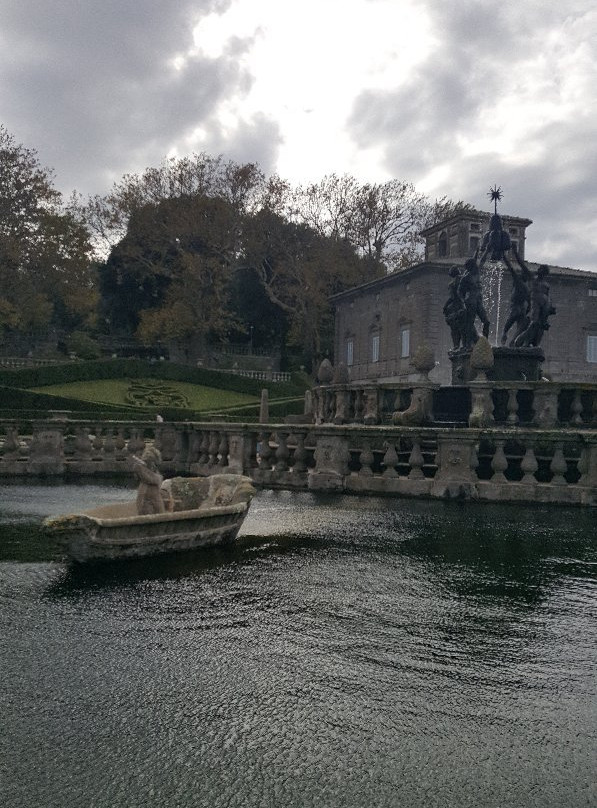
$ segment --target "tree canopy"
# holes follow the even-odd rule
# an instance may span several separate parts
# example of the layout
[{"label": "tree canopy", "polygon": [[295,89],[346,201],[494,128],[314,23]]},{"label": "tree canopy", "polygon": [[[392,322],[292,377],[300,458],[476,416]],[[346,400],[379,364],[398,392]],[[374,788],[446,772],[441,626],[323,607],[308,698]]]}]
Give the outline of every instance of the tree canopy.
[{"label": "tree canopy", "polygon": [[74,208],[62,205],[61,195],[54,187],[51,172],[40,165],[36,152],[17,143],[4,127],[0,125],[0,329],[25,332],[52,324],[71,328],[90,321],[95,315],[97,296],[91,262],[92,249],[87,229]]},{"label": "tree canopy", "polygon": [[307,361],[331,348],[332,318],[327,299],[334,293],[406,266],[421,257],[420,231],[441,216],[446,216],[457,207],[447,199],[431,201],[410,184],[394,180],[382,184],[362,183],[350,176],[327,175],[320,182],[294,188],[278,176],[266,177],[254,163],[240,164],[200,153],[188,158],[165,160],[159,167],[123,177],[107,196],[90,199],[83,212],[101,250],[110,252],[102,272],[101,292],[111,325],[134,331],[141,340],[178,338],[198,333],[218,339],[255,329],[256,316],[251,300],[242,298],[241,288],[253,298],[263,316],[273,319],[266,329],[260,320],[255,336],[284,335],[290,344],[302,349]]},{"label": "tree canopy", "polygon": [[71,331],[96,325],[114,335],[131,336],[146,344],[173,339],[228,340],[249,334],[257,347],[285,341],[302,353],[307,364],[332,348],[333,316],[329,306],[330,295],[409,265],[422,255],[421,229],[454,211],[456,206],[448,199],[430,200],[406,182],[364,183],[349,175],[328,175],[319,182],[295,187],[276,175],[267,177],[255,163],[240,164],[203,153],[164,161],[160,166],[124,176],[107,194],[83,201],[74,196],[66,206],[54,186],[52,173],[40,165],[36,152],[17,143],[4,127],[0,127],[0,329],[25,331],[54,324]]}]

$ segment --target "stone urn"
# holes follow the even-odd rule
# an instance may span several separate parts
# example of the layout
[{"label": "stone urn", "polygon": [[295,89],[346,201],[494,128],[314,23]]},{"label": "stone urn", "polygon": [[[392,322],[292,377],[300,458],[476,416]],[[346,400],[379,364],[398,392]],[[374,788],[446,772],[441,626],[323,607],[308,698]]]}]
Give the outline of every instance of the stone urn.
[{"label": "stone urn", "polygon": [[334,377],[334,370],[330,361],[326,356],[321,363],[317,375],[317,379],[321,385],[326,385],[331,383]]},{"label": "stone urn", "polygon": [[427,379],[430,372],[435,366],[435,359],[433,351],[427,343],[421,343],[414,353],[411,363],[412,367],[425,379]]},{"label": "stone urn", "polygon": [[471,353],[470,362],[471,369],[476,377],[476,381],[487,381],[487,371],[491,370],[494,364],[494,357],[492,348],[487,338],[483,336],[480,336],[474,346]]}]

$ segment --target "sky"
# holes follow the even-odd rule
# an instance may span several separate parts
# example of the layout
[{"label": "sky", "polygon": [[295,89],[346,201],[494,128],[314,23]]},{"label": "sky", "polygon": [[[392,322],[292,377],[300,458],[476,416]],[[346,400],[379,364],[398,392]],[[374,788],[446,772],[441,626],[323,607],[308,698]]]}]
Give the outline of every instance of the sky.
[{"label": "sky", "polygon": [[103,194],[124,174],[160,164],[163,158],[204,151],[240,162],[257,162],[266,174],[276,173],[296,184],[319,180],[328,173],[351,174],[363,182],[408,181],[433,198],[445,196],[491,211],[487,190],[496,183],[503,189],[502,213],[531,218],[526,250],[527,259],[597,271],[597,5],[589,0],[332,0],[0,0],[0,120],[19,142],[36,150],[43,165],[55,169],[55,186],[64,193]]}]

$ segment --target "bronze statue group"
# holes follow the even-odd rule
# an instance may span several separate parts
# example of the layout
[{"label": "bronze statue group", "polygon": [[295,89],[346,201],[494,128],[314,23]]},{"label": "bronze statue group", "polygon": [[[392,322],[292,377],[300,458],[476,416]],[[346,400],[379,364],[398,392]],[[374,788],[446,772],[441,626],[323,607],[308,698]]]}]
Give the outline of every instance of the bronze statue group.
[{"label": "bronze statue group", "polygon": [[[509,331],[514,328],[514,334],[509,343],[510,348],[538,347],[545,332],[549,327],[548,318],[556,312],[551,302],[548,265],[540,265],[534,276],[519,255],[515,245],[511,243],[509,235],[503,230],[501,217],[496,213],[491,216],[490,227],[472,258],[467,259],[462,270],[457,266],[450,267],[449,297],[443,308],[444,315],[451,332],[453,349],[470,349],[480,338],[474,323],[478,317],[481,322],[483,336],[488,338],[490,322],[483,304],[480,272],[488,258],[493,261],[503,261],[511,275],[513,283],[508,314],[501,337],[502,346],[507,343]],[[508,252],[512,254],[518,265],[518,271],[509,259]]]}]

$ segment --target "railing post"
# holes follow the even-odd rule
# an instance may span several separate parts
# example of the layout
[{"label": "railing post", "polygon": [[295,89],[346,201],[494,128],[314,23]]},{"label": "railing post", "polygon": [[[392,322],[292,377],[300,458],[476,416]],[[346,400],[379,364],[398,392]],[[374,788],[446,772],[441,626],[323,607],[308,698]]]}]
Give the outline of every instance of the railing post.
[{"label": "railing post", "polygon": [[315,469],[309,474],[308,483],[309,489],[318,490],[330,490],[339,491],[344,489],[344,479],[348,472],[349,451],[348,438],[340,435],[320,435],[316,437],[315,460]]},{"label": "railing post", "polygon": [[495,422],[494,413],[494,407],[492,397],[492,387],[485,381],[470,381],[469,386],[471,393],[471,412],[469,416],[469,426],[473,428],[484,428],[492,426]]},{"label": "railing post", "polygon": [[232,433],[228,435],[228,464],[227,469],[228,473],[241,474],[245,473],[245,462],[247,458],[247,452],[245,443],[249,437],[239,433]]},{"label": "railing post", "polygon": [[29,458],[27,464],[27,472],[36,475],[60,475],[64,473],[65,468],[63,427],[43,424],[33,426],[33,433],[29,451]]},{"label": "railing post", "polygon": [[591,443],[583,446],[579,463],[579,469],[581,472],[581,477],[578,484],[584,489],[581,494],[581,503],[587,505],[597,505],[597,444]]},{"label": "railing post", "polygon": [[567,463],[564,456],[562,443],[557,443],[554,450],[554,454],[550,464],[550,470],[553,474],[551,485],[563,486],[567,484],[567,482],[564,476],[567,470]]},{"label": "railing post", "polygon": [[478,479],[473,466],[476,455],[475,446],[477,438],[463,435],[441,434],[438,437],[437,465],[438,469],[433,481],[431,492],[434,497],[466,499],[477,498],[478,494],[477,484]]},{"label": "railing post", "polygon": [[550,384],[549,387],[535,387],[533,407],[534,409],[534,419],[537,426],[543,429],[550,429],[556,426],[558,410],[558,400],[559,388],[554,390]]},{"label": "railing post", "polygon": [[518,388],[511,388],[508,391],[507,412],[508,410],[507,419],[507,423],[510,425],[515,426],[519,423],[518,411],[519,407],[517,398]]},{"label": "railing post", "polygon": [[364,407],[363,422],[367,425],[373,425],[379,423],[378,391],[376,387],[372,387],[364,389]]},{"label": "railing post", "polygon": [[582,415],[583,407],[581,397],[581,389],[575,389],[573,399],[571,405],[571,423],[575,426],[581,426],[583,423]]},{"label": "railing post", "polygon": [[349,419],[348,410],[349,412],[350,395],[346,387],[341,387],[336,390],[334,423],[339,425],[346,423]]}]

